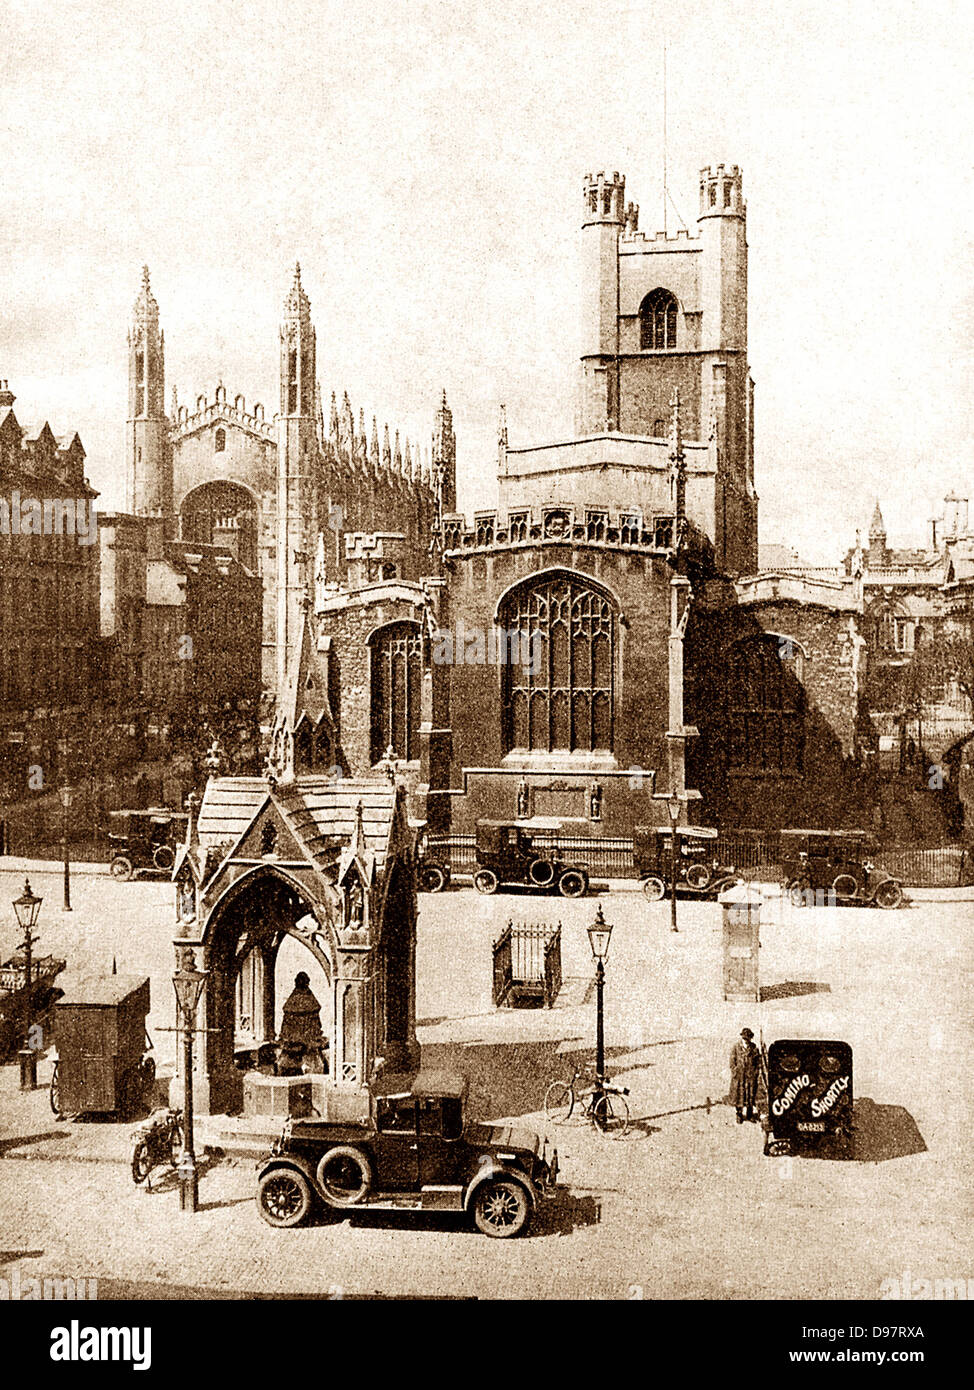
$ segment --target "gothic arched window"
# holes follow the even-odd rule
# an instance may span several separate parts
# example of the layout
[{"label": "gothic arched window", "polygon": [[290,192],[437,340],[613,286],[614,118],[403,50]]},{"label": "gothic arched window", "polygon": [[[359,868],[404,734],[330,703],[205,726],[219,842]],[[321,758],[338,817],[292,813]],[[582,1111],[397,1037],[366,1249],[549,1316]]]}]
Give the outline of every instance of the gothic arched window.
[{"label": "gothic arched window", "polygon": [[672,294],[661,288],[656,288],[645,297],[640,308],[640,345],[642,350],[675,348],[677,337],[677,301]]},{"label": "gothic arched window", "polygon": [[381,628],[369,639],[371,659],[371,760],[374,765],[381,760],[390,746],[397,758],[411,760],[419,757],[419,729],[421,718],[422,648],[419,625],[411,621],[400,621]]},{"label": "gothic arched window", "polygon": [[615,609],[609,598],[580,574],[569,573],[546,576],[520,585],[505,598],[498,620],[506,635],[509,660],[504,661],[502,711],[505,751],[611,751],[613,744],[615,637]]},{"label": "gothic arched window", "polygon": [[800,775],[803,769],[805,698],[799,675],[801,657],[796,643],[774,634],[763,633],[741,640],[732,649],[730,659],[728,701],[729,729],[729,768],[740,772],[758,774]]}]

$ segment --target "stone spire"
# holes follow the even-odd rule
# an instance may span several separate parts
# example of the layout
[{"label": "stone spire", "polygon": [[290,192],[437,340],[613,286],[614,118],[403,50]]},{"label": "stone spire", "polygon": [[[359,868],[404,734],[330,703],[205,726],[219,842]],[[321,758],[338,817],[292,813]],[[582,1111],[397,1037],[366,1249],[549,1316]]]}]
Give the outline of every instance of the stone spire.
[{"label": "stone spire", "polygon": [[[284,319],[307,319],[310,314],[310,301],[303,288],[301,281],[300,264],[296,261],[293,282],[284,303]],[[147,285],[148,274],[146,270],[145,274]]]},{"label": "stone spire", "polygon": [[382,465],[385,470],[390,471],[392,467],[392,455],[390,443],[390,436],[388,424],[385,424],[384,429],[382,452]]},{"label": "stone spire", "polygon": [[874,510],[868,533],[870,541],[881,539],[885,541],[887,534],[884,519],[882,514],[879,500],[877,498]]},{"label": "stone spire", "polygon": [[331,402],[329,426],[329,437],[337,444],[339,437],[339,421],[336,396],[334,390],[331,394]]},{"label": "stone spire", "polygon": [[393,471],[401,475],[402,469],[402,456],[400,442],[399,431],[395,430],[395,441],[393,455]]},{"label": "stone spire", "polygon": [[378,473],[381,465],[381,459],[376,417],[373,417],[371,440],[369,454],[369,459],[373,472]]},{"label": "stone spire", "polygon": [[141,288],[134,305],[133,316],[137,323],[144,324],[152,323],[157,325],[159,317],[159,306],[152,293],[148,266],[143,264]]}]

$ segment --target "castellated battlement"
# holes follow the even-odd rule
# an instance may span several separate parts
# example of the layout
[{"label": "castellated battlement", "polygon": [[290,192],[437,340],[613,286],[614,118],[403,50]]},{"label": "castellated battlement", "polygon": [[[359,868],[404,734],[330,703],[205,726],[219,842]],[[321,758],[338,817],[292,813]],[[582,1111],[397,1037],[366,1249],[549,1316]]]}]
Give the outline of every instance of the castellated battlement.
[{"label": "castellated battlement", "polygon": [[626,220],[625,195],[625,176],[614,171],[609,179],[603,170],[594,175],[588,174],[583,182],[583,194],[584,206],[583,225],[600,222],[624,224]]},{"label": "castellated battlement", "polygon": [[738,165],[727,166],[720,164],[713,169],[709,166],[700,169],[700,217],[723,215],[736,215],[742,217],[746,215],[746,205],[743,198],[742,171]]},{"label": "castellated battlement", "polygon": [[651,235],[633,230],[627,225],[620,242],[620,251],[624,253],[628,249],[641,252],[669,251],[684,249],[699,250],[701,246],[700,236],[691,233],[687,228],[681,228],[671,234],[661,230]]},{"label": "castellated battlement", "polygon": [[494,511],[476,511],[471,525],[462,514],[446,515],[442,522],[444,553],[455,558],[469,552],[542,544],[567,543],[574,546],[616,548],[657,553],[669,552],[673,545],[673,515],[644,515],[637,509],[625,511],[568,505],[551,505],[541,507],[512,509],[505,514]]},{"label": "castellated battlement", "polygon": [[197,397],[193,410],[184,405],[175,407],[171,421],[171,431],[174,438],[180,438],[218,419],[223,419],[239,425],[272,441],[277,438],[273,421],[267,421],[263,404],[255,403],[252,410],[248,411],[244,396],[237,393],[231,404],[226,388],[220,383],[216,388],[212,401],[202,394]]}]

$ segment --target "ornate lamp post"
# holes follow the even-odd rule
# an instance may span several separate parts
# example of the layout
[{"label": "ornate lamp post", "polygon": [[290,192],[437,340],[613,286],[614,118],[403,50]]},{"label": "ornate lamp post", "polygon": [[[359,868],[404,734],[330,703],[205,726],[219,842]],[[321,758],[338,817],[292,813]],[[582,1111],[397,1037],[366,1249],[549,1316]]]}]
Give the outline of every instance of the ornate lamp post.
[{"label": "ornate lamp post", "polygon": [[595,920],[591,926],[587,928],[594,960],[596,961],[596,991],[597,1013],[596,1050],[596,1076],[599,1086],[604,1081],[605,1069],[604,1044],[604,991],[605,963],[607,959],[612,926],[606,923],[599,903]]},{"label": "ornate lamp post", "polygon": [[192,948],[177,943],[177,967],[173,975],[173,980],[183,1037],[183,1064],[184,1087],[183,1122],[184,1145],[177,1168],[181,1210],[191,1212],[198,1211],[198,1177],[194,1147],[193,1088],[193,1039],[196,1022],[196,1011],[209,972],[195,969],[195,956]]},{"label": "ornate lamp post", "polygon": [[667,809],[671,827],[671,839],[670,844],[671,858],[670,867],[671,887],[670,891],[671,905],[671,931],[678,932],[677,919],[676,894],[678,873],[677,854],[677,825],[680,818],[683,803],[678,792],[674,789],[667,798]]},{"label": "ornate lamp post", "polygon": [[38,938],[33,933],[43,899],[32,892],[29,881],[25,878],[24,892],[13,904],[19,927],[23,933],[22,947],[25,964],[24,1027],[25,1045],[19,1052],[20,1064],[20,1090],[31,1091],[36,1088],[36,1052],[31,1045],[31,1037],[33,1018],[32,1008],[33,970],[33,947]]},{"label": "ornate lamp post", "polygon": [[72,805],[74,792],[72,787],[66,784],[61,787],[59,792],[62,808],[62,846],[63,868],[63,909],[66,913],[72,910],[70,898],[70,867],[68,837],[68,814]]}]

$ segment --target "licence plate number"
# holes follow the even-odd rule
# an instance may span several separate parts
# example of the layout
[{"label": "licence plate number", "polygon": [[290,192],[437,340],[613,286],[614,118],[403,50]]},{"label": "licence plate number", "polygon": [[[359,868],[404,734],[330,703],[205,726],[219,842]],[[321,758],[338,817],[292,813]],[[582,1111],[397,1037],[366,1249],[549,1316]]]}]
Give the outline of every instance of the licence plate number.
[{"label": "licence plate number", "polygon": [[800,1132],[813,1132],[817,1133],[824,1132],[826,1127],[824,1121],[818,1121],[816,1122],[799,1122],[796,1129]]}]

